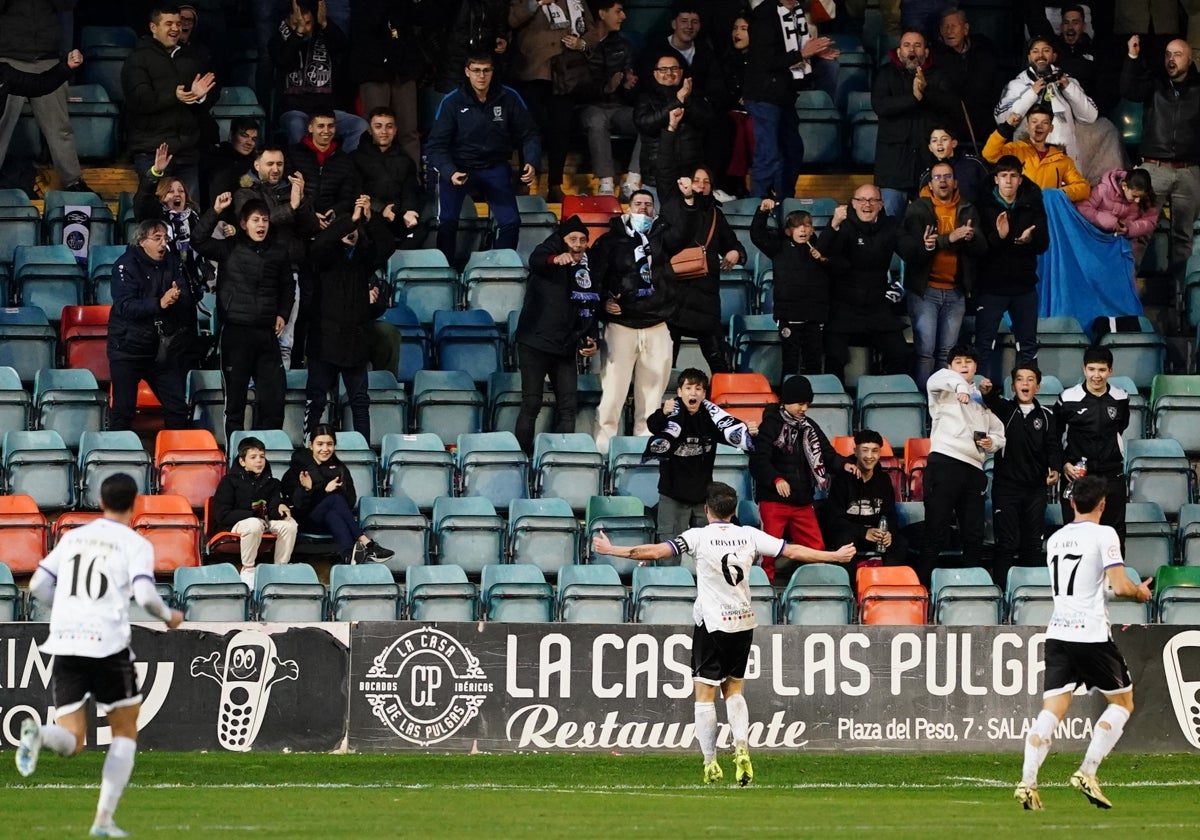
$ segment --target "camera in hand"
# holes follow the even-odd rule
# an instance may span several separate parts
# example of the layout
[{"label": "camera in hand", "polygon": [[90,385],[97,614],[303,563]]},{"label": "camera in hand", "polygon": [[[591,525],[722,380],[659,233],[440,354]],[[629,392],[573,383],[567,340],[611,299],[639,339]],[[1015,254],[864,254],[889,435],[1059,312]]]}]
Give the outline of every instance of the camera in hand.
[{"label": "camera in hand", "polygon": [[1048,84],[1052,84],[1057,82],[1064,76],[1062,69],[1051,65],[1047,70],[1038,74],[1038,78],[1043,80]]}]

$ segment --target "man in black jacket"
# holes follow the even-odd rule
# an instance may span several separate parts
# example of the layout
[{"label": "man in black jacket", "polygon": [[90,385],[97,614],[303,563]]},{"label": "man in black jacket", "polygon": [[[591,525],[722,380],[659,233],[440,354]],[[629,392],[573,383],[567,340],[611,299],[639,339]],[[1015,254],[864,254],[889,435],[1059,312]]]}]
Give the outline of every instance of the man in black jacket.
[{"label": "man in black jacket", "polygon": [[899,301],[899,291],[892,287],[889,270],[898,243],[900,223],[885,213],[879,188],[866,183],[856,189],[850,209],[843,205],[836,208],[829,226],[819,238],[818,249],[829,261],[826,267],[830,276],[839,280],[831,285],[830,319],[826,330],[826,369],[844,382],[844,369],[849,360],[849,347],[854,340],[873,346],[881,357],[884,374],[908,373],[911,352],[903,334],[904,326],[893,310],[892,304]]},{"label": "man in black jacket", "polygon": [[979,356],[978,369],[984,377],[994,382],[1000,380],[1000,354],[994,349],[1002,316],[1008,312],[1017,346],[1017,361],[1031,362],[1036,360],[1038,347],[1036,332],[1038,312],[1037,257],[1048,249],[1049,243],[1046,214],[1039,189],[1023,177],[1021,160],[1006,154],[997,161],[994,178],[997,189],[983,201],[980,211],[982,233],[988,242],[988,258],[980,263],[975,291],[976,321],[975,347]]},{"label": "man in black jacket", "polygon": [[600,301],[591,273],[587,252],[589,231],[578,216],[572,216],[533,251],[530,257],[530,276],[515,335],[522,386],[522,401],[514,432],[523,450],[533,455],[535,421],[542,403],[544,380],[550,375],[556,396],[555,433],[575,432],[577,381],[577,354],[588,358],[598,351],[596,322]]},{"label": "man in black jacket", "polygon": [[1000,70],[1000,55],[994,43],[986,34],[972,32],[965,10],[953,7],[942,14],[939,33],[940,38],[933,48],[934,63],[945,76],[958,106],[945,115],[956,136],[960,138],[964,153],[980,151],[995,124],[993,112],[1004,86],[1005,79]]},{"label": "man in black jacket", "polygon": [[1142,167],[1150,174],[1152,188],[1159,197],[1169,197],[1171,226],[1170,266],[1181,273],[1193,251],[1193,226],[1200,204],[1200,74],[1191,59],[1191,49],[1186,41],[1174,40],[1168,42],[1161,71],[1156,71],[1147,58],[1141,56],[1140,38],[1135,34],[1128,40],[1128,53],[1121,72],[1121,95],[1126,99],[1144,104],[1143,133],[1139,148],[1143,158]]},{"label": "man in black jacket", "polygon": [[142,37],[122,68],[121,79],[127,128],[127,150],[132,153],[134,167],[140,177],[151,168],[158,145],[166,142],[172,153],[172,175],[183,181],[190,195],[200,195],[199,155],[204,114],[216,99],[215,78],[192,48],[178,45],[180,33],[180,15],[176,6],[157,6],[150,12],[150,35]]},{"label": "man in black jacket", "polygon": [[240,233],[233,237],[218,240],[212,237],[220,214],[232,205],[233,195],[223,192],[203,216],[193,234],[192,245],[201,255],[218,263],[217,300],[221,332],[221,359],[225,400],[225,435],[244,429],[247,387],[252,377],[256,385],[257,427],[267,429],[283,428],[285,382],[279,339],[293,306],[294,286],[286,245],[270,235],[270,211],[266,204],[255,199],[245,203],[239,216]]},{"label": "man in black jacket", "polygon": [[700,90],[694,89],[694,80],[685,77],[685,68],[677,52],[673,50],[662,50],[649,65],[652,79],[639,83],[639,92],[634,111],[634,121],[641,139],[641,159],[646,161],[643,183],[662,188],[667,185],[658,184],[660,137],[669,130],[676,133],[673,164],[679,172],[689,172],[704,159],[705,133],[709,130],[713,117],[712,107]]},{"label": "man in black jacket", "polygon": [[389,222],[395,235],[402,238],[403,247],[419,247],[420,243],[414,235],[420,223],[421,198],[417,176],[416,162],[396,140],[397,127],[396,116],[388,107],[377,107],[368,114],[369,140],[362,142],[350,156],[354,164],[360,184],[371,195],[371,210]]},{"label": "man in black jacket", "polygon": [[464,69],[465,79],[459,89],[447,95],[440,103],[426,145],[426,158],[437,179],[438,213],[437,247],[453,262],[456,256],[456,239],[461,208],[471,190],[481,191],[488,202],[497,225],[495,248],[516,248],[520,225],[509,160],[518,148],[523,162],[521,181],[526,184],[534,183],[541,156],[541,145],[537,127],[520,96],[508,87],[492,83],[495,70],[490,54],[470,57]]},{"label": "man in black jacket", "polygon": [[752,121],[755,143],[751,177],[751,194],[781,200],[793,196],[804,152],[795,105],[797,91],[812,88],[812,58],[837,59],[839,52],[831,38],[812,37],[803,5],[796,0],[764,0],[750,14],[750,51],[743,87],[743,99]]},{"label": "man in black jacket", "polygon": [[379,291],[371,286],[375,271],[385,266],[394,249],[394,240],[386,224],[371,212],[371,196],[361,195],[356,202],[353,214],[339,218],[312,241],[310,256],[316,278],[313,306],[314,316],[308,344],[308,377],[305,407],[305,429],[309,437],[323,420],[328,394],[334,390],[340,374],[351,407],[354,429],[370,441],[370,403],[368,391],[369,323],[386,309],[388,301],[379,301]]},{"label": "man in black jacket", "polygon": [[1037,401],[1036,397],[1042,381],[1042,373],[1035,363],[1017,363],[1012,372],[1013,399],[1005,398],[997,384],[985,379],[980,386],[985,405],[999,418],[1005,429],[1005,446],[995,457],[992,493],[995,542],[992,567],[993,579],[1002,590],[1006,587],[1009,568],[1013,566],[1039,567],[1045,565],[1045,554],[1042,548],[1048,488],[1058,482],[1063,460],[1061,440],[1054,412]]},{"label": "man in black jacket", "polygon": [[[170,248],[166,225],[160,218],[140,222],[124,255],[113,265],[111,291],[113,300],[108,329],[107,348],[112,383],[113,399],[109,417],[109,430],[130,430],[135,413],[138,384],[144,379],[162,404],[166,429],[190,429],[190,418],[185,396],[189,343],[196,330],[196,309],[177,254]],[[160,347],[172,336],[178,337],[166,344],[166,353],[160,352]]]},{"label": "man in black jacket", "polygon": [[325,229],[338,216],[351,213],[355,202],[360,192],[355,168],[348,152],[335,139],[336,119],[332,110],[317,109],[313,112],[308,121],[308,133],[297,143],[289,147],[287,154],[288,167],[303,175],[304,190],[320,228]]}]

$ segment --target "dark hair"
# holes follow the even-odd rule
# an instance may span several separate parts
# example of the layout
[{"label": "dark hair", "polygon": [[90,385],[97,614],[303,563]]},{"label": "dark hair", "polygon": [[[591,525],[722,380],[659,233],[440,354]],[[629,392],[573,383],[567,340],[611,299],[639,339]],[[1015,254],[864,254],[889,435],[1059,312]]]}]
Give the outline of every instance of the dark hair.
[{"label": "dark hair", "polygon": [[1085,351],[1083,357],[1083,365],[1101,363],[1105,364],[1111,369],[1114,365],[1114,359],[1112,351],[1108,347],[1098,346],[1090,346]]},{"label": "dark hair", "polygon": [[712,482],[707,487],[705,504],[712,515],[719,519],[726,520],[732,517],[737,508],[738,501],[735,489],[727,484],[719,482]]},{"label": "dark hair", "polygon": [[259,160],[265,153],[272,152],[277,152],[284,156],[286,163],[286,150],[281,145],[275,144],[268,144],[258,148],[255,154],[255,161]]},{"label": "dark hair", "polygon": [[932,175],[933,170],[940,166],[943,167],[949,168],[953,176],[954,173],[954,165],[947,160],[936,160],[930,167],[930,174]]},{"label": "dark hair", "polygon": [[150,8],[148,20],[152,23],[158,24],[163,15],[180,15],[180,8],[174,4],[156,4]]},{"label": "dark hair", "polygon": [[784,234],[790,237],[791,231],[795,228],[803,224],[813,224],[813,219],[812,214],[806,211],[799,210],[790,212],[785,218],[784,223]]},{"label": "dark hair", "polygon": [[698,5],[693,2],[688,2],[688,0],[682,0],[676,5],[672,15],[672,20],[682,14],[695,14],[703,20],[703,16]]},{"label": "dark hair", "polygon": [[1043,35],[1034,35],[1026,42],[1025,53],[1027,54],[1039,43],[1043,43],[1049,46],[1057,55],[1057,46],[1052,37]]},{"label": "dark hair", "polygon": [[995,175],[1005,172],[1016,172],[1023,175],[1023,165],[1020,159],[1014,155],[1003,155],[998,159],[993,167],[992,173]]},{"label": "dark hair", "polygon": [[655,196],[650,190],[643,188],[639,188],[630,193],[630,202],[632,202],[632,198],[640,194],[648,196],[651,198],[652,204],[656,205]]},{"label": "dark hair", "polygon": [[935,131],[941,131],[947,134],[952,140],[956,141],[958,140],[957,131],[951,127],[940,123],[938,123],[931,127],[928,133],[930,138]]},{"label": "dark hair", "polygon": [[318,0],[297,0],[297,5],[302,13],[313,15],[317,13],[319,5]]},{"label": "dark hair", "polygon": [[1048,103],[1040,102],[1033,106],[1026,112],[1025,117],[1027,120],[1030,116],[1039,114],[1049,116],[1053,122],[1054,114],[1052,107]]},{"label": "dark hair", "polygon": [[610,9],[616,5],[625,5],[626,0],[598,0],[593,7],[596,13]]},{"label": "dark hair", "polygon": [[376,117],[386,117],[391,118],[394,122],[396,119],[396,114],[392,109],[386,106],[378,106],[372,109],[371,109],[366,118],[368,123]]},{"label": "dark hair", "polygon": [[229,136],[231,139],[240,134],[250,130],[260,131],[260,125],[258,120],[253,117],[242,116],[233,118],[230,123]]},{"label": "dark hair", "polygon": [[922,29],[912,26],[903,28],[900,34],[900,40],[903,40],[906,35],[911,34],[919,34],[928,49],[929,38]]},{"label": "dark hair", "polygon": [[247,201],[242,207],[238,217],[240,223],[245,223],[251,215],[257,213],[270,219],[270,208],[264,200],[255,198]]},{"label": "dark hair", "polygon": [[160,218],[155,219],[147,219],[138,223],[134,231],[132,238],[133,243],[140,245],[141,242],[148,238],[154,230],[159,229],[167,230],[167,224]]},{"label": "dark hair", "polygon": [[860,429],[854,435],[854,443],[856,447],[863,444],[875,444],[882,447],[883,443],[882,435],[877,431],[870,429]]},{"label": "dark hair", "polygon": [[266,448],[264,442],[258,438],[253,436],[249,436],[242,439],[239,443],[236,456],[240,459],[244,458],[249,451],[254,450],[258,450],[266,452]]},{"label": "dark hair", "polygon": [[1086,20],[1086,13],[1082,6],[1077,4],[1068,4],[1062,6],[1060,9],[1060,19],[1070,12],[1076,12]]},{"label": "dark hair", "polygon": [[1143,169],[1133,169],[1128,172],[1123,180],[1131,189],[1141,190],[1144,194],[1142,199],[1138,201],[1138,206],[1144,210],[1157,205],[1157,196],[1153,189],[1151,179],[1147,171]]},{"label": "dark hair", "polygon": [[308,439],[310,443],[318,437],[323,436],[327,436],[331,437],[336,446],[336,433],[332,424],[324,423],[316,425]]},{"label": "dark hair", "polygon": [[311,124],[315,119],[320,118],[330,119],[336,121],[336,114],[332,108],[322,107],[318,107],[308,112],[308,122]]},{"label": "dark hair", "polygon": [[707,395],[710,385],[708,374],[701,370],[696,368],[687,368],[680,372],[677,379],[677,388],[680,388],[689,383],[698,384],[702,385]]},{"label": "dark hair", "polygon": [[1071,500],[1076,512],[1084,514],[1091,513],[1106,496],[1107,492],[1107,479],[1093,475],[1086,475],[1076,480],[1071,486]]},{"label": "dark hair", "polygon": [[1035,362],[1031,361],[1025,362],[1017,362],[1011,370],[1010,376],[1015,385],[1015,379],[1018,371],[1026,370],[1031,372],[1035,375],[1036,381],[1039,385],[1042,383],[1043,375],[1040,369]]},{"label": "dark hair", "polygon": [[469,53],[463,65],[464,69],[472,64],[478,63],[487,64],[494,67],[495,61],[493,55],[487,52],[479,51]]},{"label": "dark hair", "polygon": [[974,346],[966,343],[961,342],[952,346],[947,352],[946,357],[948,363],[959,357],[967,358],[978,363],[978,354]]},{"label": "dark hair", "polygon": [[119,514],[128,512],[133,508],[135,500],[138,494],[138,487],[133,477],[125,473],[115,473],[103,480],[100,490],[101,507],[105,511]]}]

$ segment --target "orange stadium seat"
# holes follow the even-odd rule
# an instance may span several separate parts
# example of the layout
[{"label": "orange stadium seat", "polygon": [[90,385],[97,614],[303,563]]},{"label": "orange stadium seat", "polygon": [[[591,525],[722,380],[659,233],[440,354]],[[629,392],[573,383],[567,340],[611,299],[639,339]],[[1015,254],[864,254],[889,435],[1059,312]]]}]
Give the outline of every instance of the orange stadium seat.
[{"label": "orange stadium seat", "polygon": [[166,495],[139,495],[135,502],[131,527],[151,542],[154,548],[156,576],[169,576],[179,567],[200,565],[200,522],[193,512],[189,502],[182,496],[170,494]]},{"label": "orange stadium seat", "polygon": [[68,531],[86,524],[98,518],[102,515],[100,511],[65,511],[56,518],[51,529],[51,540],[53,545],[57,545],[60,540]]},{"label": "orange stadium seat", "polygon": [[220,450],[212,433],[204,429],[164,430],[157,434],[155,450],[155,466],[160,493],[181,495],[187,499],[193,509],[201,509],[213,494],[226,469],[226,459]]},{"label": "orange stadium seat", "polygon": [[905,460],[904,471],[906,479],[906,499],[913,501],[923,501],[923,476],[930,451],[931,442],[930,438],[911,438],[906,441],[905,448]]},{"label": "orange stadium seat", "polygon": [[860,619],[862,624],[885,624],[918,625],[925,624],[929,600],[928,591],[920,584],[915,571],[909,566],[885,567],[859,567],[856,578],[860,607]]},{"label": "orange stadium seat", "polygon": [[27,495],[0,496],[0,559],[15,574],[32,574],[45,555],[48,530],[46,518],[40,511],[34,499]]},{"label": "orange stadium seat", "polygon": [[[232,531],[226,531],[218,530],[218,526],[213,522],[210,514],[211,498],[204,501],[204,518],[205,554],[210,558],[232,558],[240,565],[240,535]],[[273,553],[276,535],[269,532],[264,532],[260,544],[259,555]]]}]

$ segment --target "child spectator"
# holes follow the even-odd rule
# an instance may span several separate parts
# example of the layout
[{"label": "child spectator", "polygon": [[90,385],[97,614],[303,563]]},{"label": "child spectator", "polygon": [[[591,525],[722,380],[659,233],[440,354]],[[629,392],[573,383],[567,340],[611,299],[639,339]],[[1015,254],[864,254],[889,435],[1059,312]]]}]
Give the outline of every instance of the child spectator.
[{"label": "child spectator", "polygon": [[[881,457],[883,438],[878,432],[864,428],[854,434],[856,474],[834,472],[828,499],[828,532],[832,544],[853,542],[856,553],[855,563],[850,570],[853,582],[857,568],[866,566],[903,565],[907,564],[907,543],[897,528],[895,492],[890,478],[877,466]],[[881,519],[886,520],[886,530],[880,529]]]},{"label": "child spectator", "polygon": [[786,216],[782,232],[767,227],[768,216],[778,206],[772,198],[764,198],[752,222],[750,233],[753,244],[772,260],[774,269],[773,312],[781,336],[782,363],[781,382],[794,374],[819,374],[823,372],[824,327],[829,315],[829,278],[823,265],[828,261],[812,244],[814,228],[811,213],[796,210]]},{"label": "child spectator", "polygon": [[264,444],[258,437],[245,437],[239,444],[237,464],[223,476],[213,495],[211,509],[213,522],[218,529],[231,531],[240,535],[241,577],[253,588],[255,565],[264,532],[275,534],[274,559],[275,564],[289,564],[298,533],[298,526],[283,495],[281,482],[272,476]]},{"label": "child spectator", "polygon": [[1081,214],[1100,230],[1129,239],[1134,250],[1135,268],[1139,265],[1149,239],[1157,223],[1159,214],[1158,201],[1148,173],[1143,169],[1125,170],[1116,169],[1105,173],[1086,199],[1077,202],[1075,206]]}]

